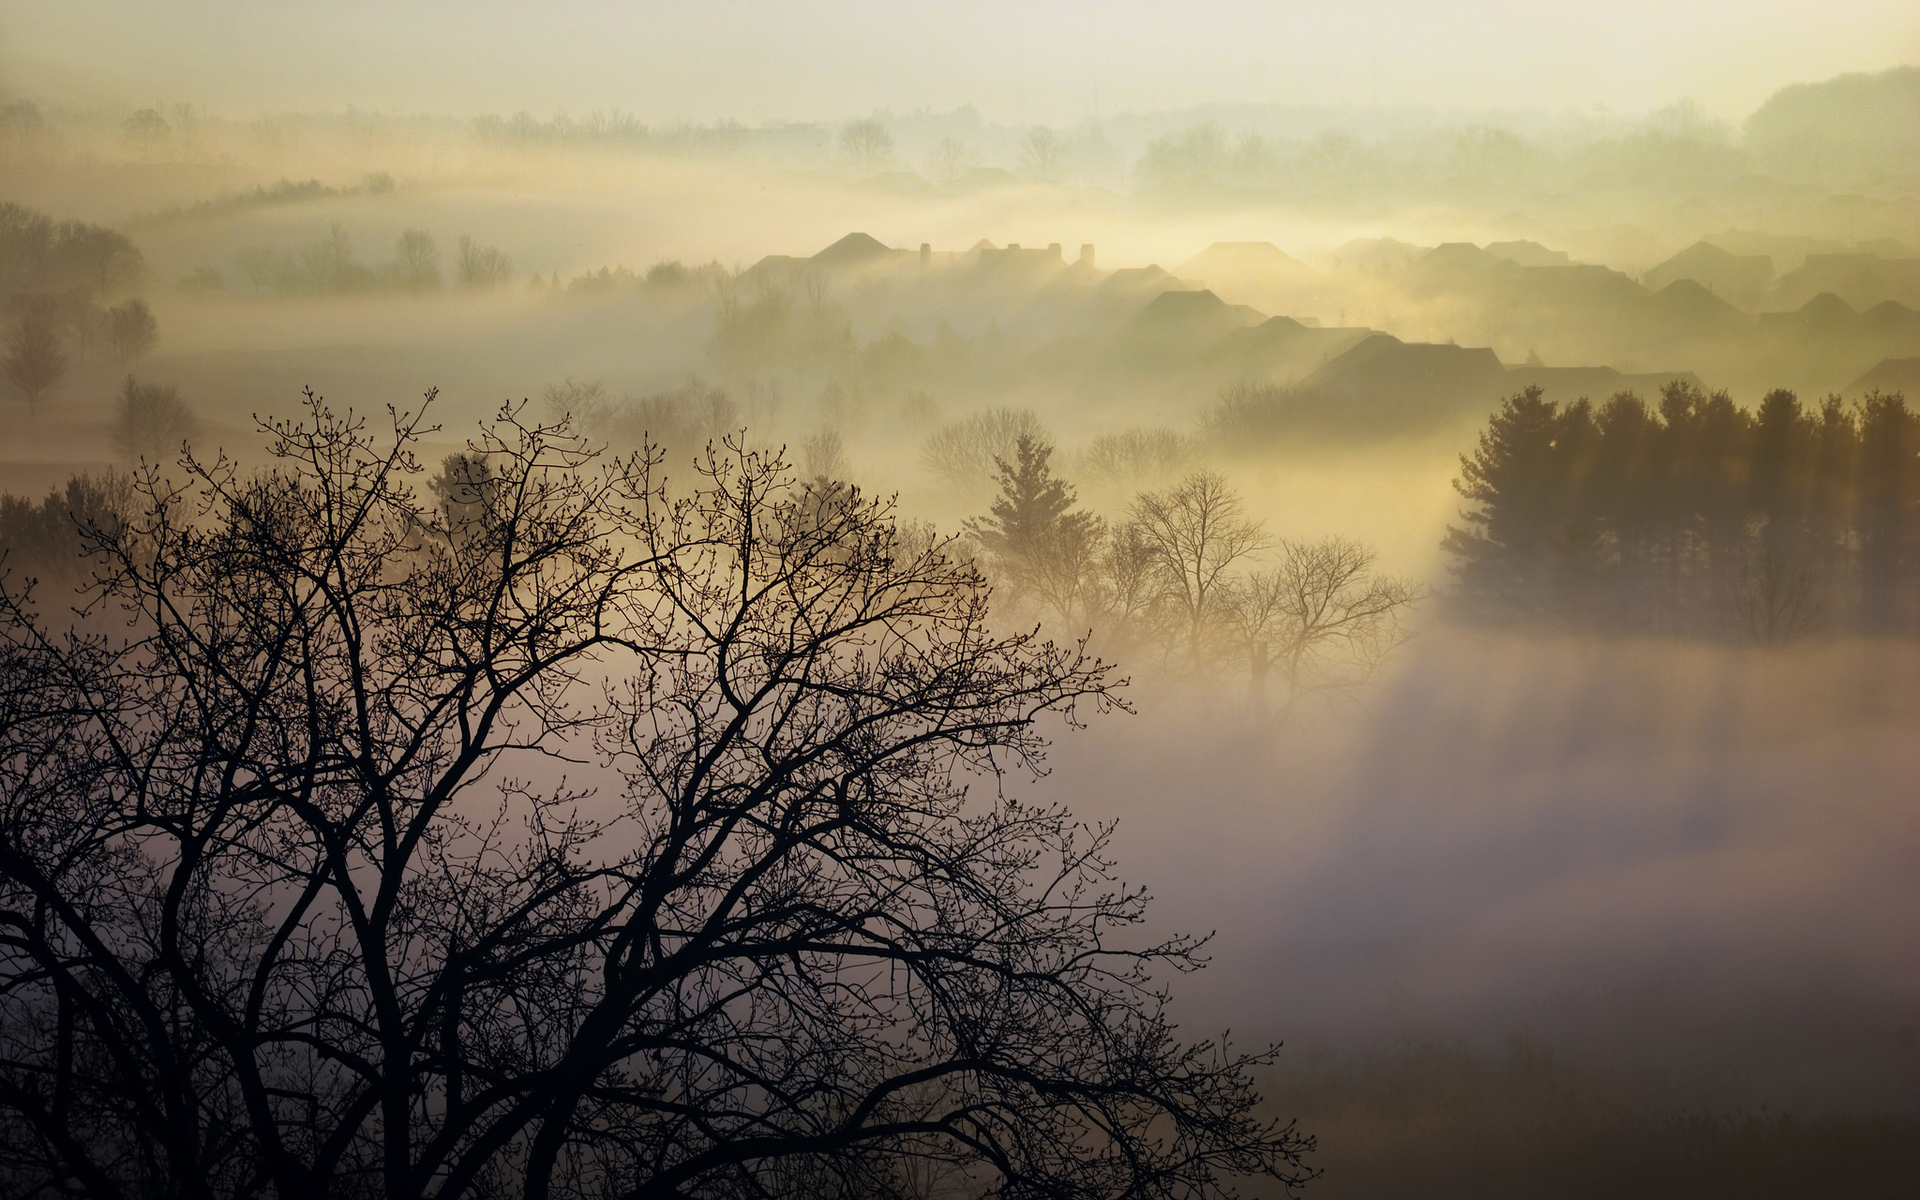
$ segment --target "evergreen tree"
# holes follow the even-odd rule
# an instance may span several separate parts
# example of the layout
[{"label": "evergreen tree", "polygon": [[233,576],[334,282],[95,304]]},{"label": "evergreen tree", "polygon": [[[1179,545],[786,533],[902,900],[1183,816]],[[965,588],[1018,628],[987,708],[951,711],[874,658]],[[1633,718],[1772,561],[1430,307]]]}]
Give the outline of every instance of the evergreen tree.
[{"label": "evergreen tree", "polygon": [[1562,406],[1545,401],[1535,388],[1514,396],[1492,417],[1454,486],[1473,505],[1443,543],[1455,561],[1460,601],[1480,616],[1522,620],[1572,619],[1588,627],[1695,636],[1723,636],[1743,630],[1770,645],[1819,625],[1881,633],[1920,632],[1920,419],[1899,395],[1871,394],[1855,406],[1830,396],[1812,413],[1788,390],[1769,392],[1752,413],[1684,379],[1665,386],[1656,409],[1627,392],[1614,396],[1595,414],[1585,400]]},{"label": "evergreen tree", "polygon": [[1030,435],[1019,436],[1012,462],[995,457],[1000,491],[986,519],[969,521],[966,527],[992,558],[997,571],[1017,592],[1031,596],[1066,620],[1074,620],[1095,569],[1103,528],[1095,515],[1073,510],[1077,499],[1071,486],[1050,473],[1051,445]]},{"label": "evergreen tree", "polygon": [[1462,512],[1467,528],[1450,527],[1443,546],[1455,557],[1462,590],[1470,603],[1486,612],[1537,616],[1543,602],[1541,586],[1566,480],[1556,451],[1563,424],[1557,403],[1545,400],[1537,385],[1507,399],[1489,422],[1473,454],[1462,456],[1462,472],[1454,488],[1476,506]]}]

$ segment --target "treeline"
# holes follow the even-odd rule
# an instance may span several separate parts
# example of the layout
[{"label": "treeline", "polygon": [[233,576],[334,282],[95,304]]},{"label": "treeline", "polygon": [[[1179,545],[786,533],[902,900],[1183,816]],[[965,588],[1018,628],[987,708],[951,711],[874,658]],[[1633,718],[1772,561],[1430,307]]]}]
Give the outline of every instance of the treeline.
[{"label": "treeline", "polygon": [[1458,603],[1474,617],[1631,633],[1746,638],[1772,644],[1816,631],[1920,634],[1920,421],[1899,394],[1872,394],[1852,405],[1834,396],[1810,408],[1790,391],[1771,391],[1751,413],[1727,396],[1678,381],[1664,389],[1656,406],[1625,392],[1596,407],[1584,399],[1564,406],[1544,399],[1537,387],[1510,397],[1490,420],[1454,486],[1471,504],[1443,543],[1453,562]]},{"label": "treeline", "polygon": [[145,269],[142,254],[129,238],[115,230],[75,220],[55,221],[46,215],[11,202],[0,202],[0,295],[11,297],[25,294],[78,292],[97,297],[135,282]]},{"label": "treeline", "polygon": [[74,220],[59,221],[11,202],[0,202],[0,384],[9,399],[25,402],[31,414],[63,384],[76,355],[106,357],[123,366],[147,354],[157,342],[159,327],[147,305],[136,297],[111,306],[107,301],[139,281],[145,269],[139,249],[119,231]]},{"label": "treeline", "polygon": [[473,119],[470,126],[476,139],[485,143],[521,146],[561,146],[700,156],[726,156],[743,148],[755,133],[737,121],[723,120],[710,125],[684,124],[655,128],[627,113],[616,110],[597,110],[577,119],[563,113],[544,120],[524,111],[507,116],[488,114]]},{"label": "treeline", "polygon": [[[343,226],[334,222],[320,238],[288,248],[257,246],[242,250],[233,259],[240,276],[254,293],[337,294],[378,290],[431,291],[447,285],[449,273],[455,286],[472,289],[493,288],[512,281],[515,267],[510,257],[495,246],[483,244],[466,235],[459,236],[452,257],[444,256],[438,240],[426,230],[405,230],[396,238],[391,259],[372,267],[357,260],[351,236]],[[216,270],[204,268],[182,283],[189,291],[219,291],[225,283]]]},{"label": "treeline", "polygon": [[299,181],[283,178],[270,185],[257,185],[252,189],[165,210],[133,219],[128,223],[135,226],[167,224],[172,222],[224,217],[256,209],[334,199],[358,195],[380,195],[393,193],[398,188],[390,173],[376,172],[365,176],[360,186],[335,187],[312,178]]},{"label": "treeline", "polygon": [[1346,131],[1329,131],[1310,138],[1273,137],[1253,130],[1232,135],[1212,121],[1152,139],[1134,166],[1138,186],[1166,189],[1234,188],[1304,196],[1351,193],[1470,195],[1539,179],[1631,178],[1675,185],[1716,182],[1764,167],[1734,142],[1730,131],[1703,118],[1696,110],[1679,106],[1653,116],[1642,128],[1582,130],[1558,137],[1530,137],[1491,124],[1371,139]]},{"label": "treeline", "polygon": [[1374,388],[1359,399],[1328,389],[1250,379],[1225,386],[1214,406],[1201,415],[1197,437],[1223,454],[1269,453],[1306,444],[1377,441],[1432,433],[1466,417],[1481,406],[1463,397],[1441,398],[1416,381],[1406,386]]}]

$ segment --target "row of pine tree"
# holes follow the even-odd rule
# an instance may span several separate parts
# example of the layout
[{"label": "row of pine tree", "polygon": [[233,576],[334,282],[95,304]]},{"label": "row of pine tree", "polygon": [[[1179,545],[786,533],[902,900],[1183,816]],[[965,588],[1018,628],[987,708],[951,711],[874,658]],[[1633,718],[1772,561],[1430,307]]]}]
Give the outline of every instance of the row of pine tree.
[{"label": "row of pine tree", "polygon": [[1490,420],[1454,485],[1469,503],[1464,526],[1449,529],[1444,545],[1453,560],[1459,603],[1481,619],[1557,624],[1615,632],[1776,640],[1808,632],[1920,633],[1920,419],[1899,395],[1873,394],[1851,405],[1834,396],[1811,408],[1789,391],[1773,391],[1750,413],[1725,394],[1680,381],[1665,388],[1656,406],[1626,392],[1601,404],[1548,402],[1536,387],[1510,397]]}]

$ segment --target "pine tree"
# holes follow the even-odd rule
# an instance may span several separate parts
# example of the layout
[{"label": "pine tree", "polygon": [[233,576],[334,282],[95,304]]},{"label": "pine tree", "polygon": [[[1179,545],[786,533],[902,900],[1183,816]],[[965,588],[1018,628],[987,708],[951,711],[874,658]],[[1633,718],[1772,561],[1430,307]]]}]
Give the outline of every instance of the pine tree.
[{"label": "pine tree", "polygon": [[1465,598],[1482,611],[1529,615],[1539,608],[1541,576],[1565,479],[1555,452],[1561,423],[1558,405],[1545,399],[1537,385],[1507,399],[1489,422],[1473,454],[1462,456],[1462,471],[1455,490],[1476,506],[1462,512],[1467,528],[1450,527],[1443,546],[1453,555]]},{"label": "pine tree", "polygon": [[1000,490],[987,518],[968,522],[967,531],[979,541],[993,561],[996,571],[1018,593],[1028,594],[1066,620],[1072,620],[1081,604],[1104,530],[1096,515],[1074,511],[1076,496],[1071,486],[1051,474],[1052,446],[1027,434],[1016,441],[1014,461],[995,458]]}]

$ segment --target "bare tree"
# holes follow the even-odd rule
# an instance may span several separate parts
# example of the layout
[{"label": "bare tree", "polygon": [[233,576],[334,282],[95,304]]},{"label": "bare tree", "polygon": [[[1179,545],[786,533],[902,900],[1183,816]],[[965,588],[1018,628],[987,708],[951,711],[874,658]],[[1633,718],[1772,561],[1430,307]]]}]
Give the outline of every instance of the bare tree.
[{"label": "bare tree", "polygon": [[391,442],[314,402],[306,419],[266,426],[278,468],[250,476],[222,461],[177,489],[146,478],[127,524],[91,532],[107,576],[93,603],[127,608],[115,636],[53,637],[11,593],[0,593],[0,1162],[14,1194],[78,1190],[94,1196],[801,1197],[893,1194],[905,1179],[945,1172],[1002,1196],[1222,1197],[1235,1175],[1299,1182],[1300,1135],[1255,1115],[1254,1057],[1176,1040],[1152,972],[1197,967],[1194,941],[1142,942],[1142,895],[1111,880],[1106,831],[1002,796],[1003,776],[1042,763],[1041,723],[1116,704],[1106,668],[1072,649],[988,632],[982,581],[936,545],[900,537],[885,507],[848,489],[824,505],[774,460],[727,448],[671,500],[649,454],[597,467],[579,441],[506,414],[443,479],[464,509],[423,504],[410,484],[423,418],[397,413]]},{"label": "bare tree", "polygon": [[39,403],[56,389],[67,374],[69,359],[61,339],[57,307],[49,303],[28,303],[8,326],[4,342],[5,354],[0,359],[0,377],[4,377],[13,393],[28,405],[30,415],[37,417]]},{"label": "bare tree", "polygon": [[178,455],[198,430],[199,423],[191,408],[173,386],[138,382],[130,374],[123,384],[115,412],[112,440],[115,451],[130,461],[160,461]]},{"label": "bare tree", "polygon": [[970,490],[989,486],[998,474],[997,462],[1016,458],[1018,443],[1023,436],[1043,445],[1051,442],[1038,416],[1029,409],[1000,408],[986,410],[944,426],[928,437],[922,448],[922,462],[931,472],[958,488]]},{"label": "bare tree", "polygon": [[288,275],[290,269],[285,256],[269,247],[249,247],[238,252],[233,259],[247,278],[256,294],[265,290],[270,286],[280,286]]},{"label": "bare tree", "polygon": [[1110,486],[1157,484],[1176,474],[1196,457],[1194,444],[1175,430],[1164,428],[1131,428],[1096,437],[1080,455],[1079,464],[1082,473]]},{"label": "bare tree", "polygon": [[471,288],[484,288],[497,286],[510,280],[513,274],[512,260],[496,247],[480,245],[467,235],[461,235],[458,244],[458,275],[461,286]]},{"label": "bare tree", "polygon": [[108,349],[118,364],[124,367],[151,352],[158,339],[157,321],[144,301],[136,298],[106,309],[105,332]]},{"label": "bare tree", "polygon": [[1133,503],[1128,524],[1151,563],[1157,603],[1168,610],[1179,626],[1196,664],[1204,658],[1206,635],[1210,626],[1226,614],[1223,606],[1231,597],[1231,574],[1238,563],[1266,548],[1268,542],[1261,524],[1245,517],[1241,500],[1219,473],[1199,470],[1168,491],[1141,493]]},{"label": "bare tree", "polygon": [[1029,131],[1022,140],[1020,154],[1021,165],[1034,179],[1051,182],[1056,179],[1065,159],[1065,142],[1048,127],[1036,126]]},{"label": "bare tree", "polygon": [[140,109],[127,118],[122,126],[122,137],[145,154],[150,154],[169,137],[171,131],[168,123],[157,108],[150,107]]},{"label": "bare tree", "polygon": [[941,183],[951,185],[957,182],[977,165],[978,155],[976,151],[952,137],[942,139],[932,152],[930,166],[933,175]]},{"label": "bare tree", "polygon": [[877,119],[865,119],[848,123],[841,131],[840,146],[843,154],[860,170],[870,172],[882,168],[891,161],[894,148],[894,139],[884,124]]},{"label": "bare tree", "polygon": [[406,230],[397,239],[394,272],[401,283],[414,291],[435,289],[441,286],[440,252],[431,234],[422,230]]},{"label": "bare tree", "polygon": [[1757,565],[1747,568],[1735,598],[1735,619],[1740,629],[1756,644],[1769,649],[1785,645],[1819,629],[1825,617],[1824,608],[1815,576],[1805,563],[1793,562],[1767,549]]},{"label": "bare tree", "polygon": [[550,418],[556,424],[567,424],[576,429],[592,430],[603,424],[614,402],[601,380],[578,381],[569,375],[560,384],[550,384],[544,389],[543,398]]},{"label": "bare tree", "polygon": [[1303,696],[1317,692],[1348,694],[1369,679],[1392,651],[1405,641],[1412,609],[1421,594],[1416,584],[1374,572],[1375,552],[1359,543],[1336,537],[1313,542],[1284,541],[1279,544],[1279,564],[1237,584],[1230,602],[1232,618],[1247,647],[1251,666],[1251,699],[1257,713],[1266,711],[1265,683],[1268,673],[1277,666],[1287,689],[1282,715],[1289,714]]},{"label": "bare tree", "polygon": [[800,462],[802,474],[806,479],[816,481],[845,481],[850,471],[843,440],[838,432],[832,429],[823,429],[802,439],[800,445]]}]

